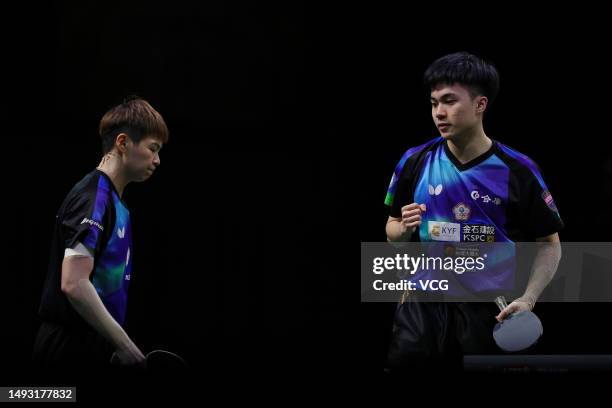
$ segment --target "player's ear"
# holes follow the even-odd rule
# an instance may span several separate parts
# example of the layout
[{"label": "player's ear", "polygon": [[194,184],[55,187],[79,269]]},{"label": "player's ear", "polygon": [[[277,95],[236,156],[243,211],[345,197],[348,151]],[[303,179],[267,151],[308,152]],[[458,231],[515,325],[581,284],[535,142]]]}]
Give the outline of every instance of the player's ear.
[{"label": "player's ear", "polygon": [[476,112],[480,114],[481,114],[485,111],[488,104],[488,98],[484,96],[478,96],[476,99]]},{"label": "player's ear", "polygon": [[119,133],[116,138],[116,145],[120,153],[121,152],[125,152],[128,139],[127,134],[123,133]]}]

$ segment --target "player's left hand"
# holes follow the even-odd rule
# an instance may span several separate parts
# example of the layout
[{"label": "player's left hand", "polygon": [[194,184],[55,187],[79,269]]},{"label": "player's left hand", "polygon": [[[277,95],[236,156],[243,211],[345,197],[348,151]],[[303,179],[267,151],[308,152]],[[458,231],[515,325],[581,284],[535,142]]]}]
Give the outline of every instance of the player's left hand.
[{"label": "player's left hand", "polygon": [[517,299],[511,303],[498,314],[495,318],[501,323],[505,318],[514,313],[518,312],[527,311],[531,311],[532,307],[529,302],[519,299]]}]

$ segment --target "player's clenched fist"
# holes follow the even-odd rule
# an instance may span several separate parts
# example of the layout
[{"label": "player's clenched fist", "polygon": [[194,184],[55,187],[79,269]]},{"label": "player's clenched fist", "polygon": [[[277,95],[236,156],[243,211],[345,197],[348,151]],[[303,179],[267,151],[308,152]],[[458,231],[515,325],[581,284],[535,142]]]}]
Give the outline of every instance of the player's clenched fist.
[{"label": "player's clenched fist", "polygon": [[402,217],[401,224],[401,235],[408,233],[412,234],[419,225],[420,227],[422,220],[422,215],[426,210],[426,205],[424,204],[411,203],[401,208]]}]

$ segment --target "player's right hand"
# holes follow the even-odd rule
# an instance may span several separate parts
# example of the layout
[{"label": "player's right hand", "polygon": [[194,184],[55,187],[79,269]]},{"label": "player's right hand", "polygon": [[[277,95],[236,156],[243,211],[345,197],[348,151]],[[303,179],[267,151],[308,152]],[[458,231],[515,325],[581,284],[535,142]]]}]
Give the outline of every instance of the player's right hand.
[{"label": "player's right hand", "polygon": [[138,348],[134,343],[131,343],[122,348],[118,348],[113,354],[111,358],[111,364],[125,366],[144,366],[145,362],[145,356]]},{"label": "player's right hand", "polygon": [[401,208],[402,217],[401,224],[401,234],[413,234],[417,227],[421,225],[422,220],[420,215],[426,211],[426,205],[424,204],[411,203]]}]

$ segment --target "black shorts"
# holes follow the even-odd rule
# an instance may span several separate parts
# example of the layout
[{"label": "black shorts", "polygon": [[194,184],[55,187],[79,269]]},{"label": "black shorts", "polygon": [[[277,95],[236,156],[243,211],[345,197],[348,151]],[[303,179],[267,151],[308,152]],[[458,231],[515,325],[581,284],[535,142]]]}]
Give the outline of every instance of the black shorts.
[{"label": "black shorts", "polygon": [[459,371],[463,370],[463,355],[468,354],[498,354],[499,350],[496,345],[492,336],[493,328],[497,322],[495,318],[499,311],[493,302],[478,303],[470,302],[421,302],[409,299],[398,305],[395,315],[392,337],[387,359],[387,369],[392,372],[441,370]]},{"label": "black shorts", "polygon": [[110,360],[114,350],[111,344],[91,328],[87,327],[71,327],[49,322],[43,322],[39,329],[35,340],[33,352],[33,365],[43,373],[62,373],[68,375],[86,375],[94,372],[98,373],[102,370],[110,369]]}]

